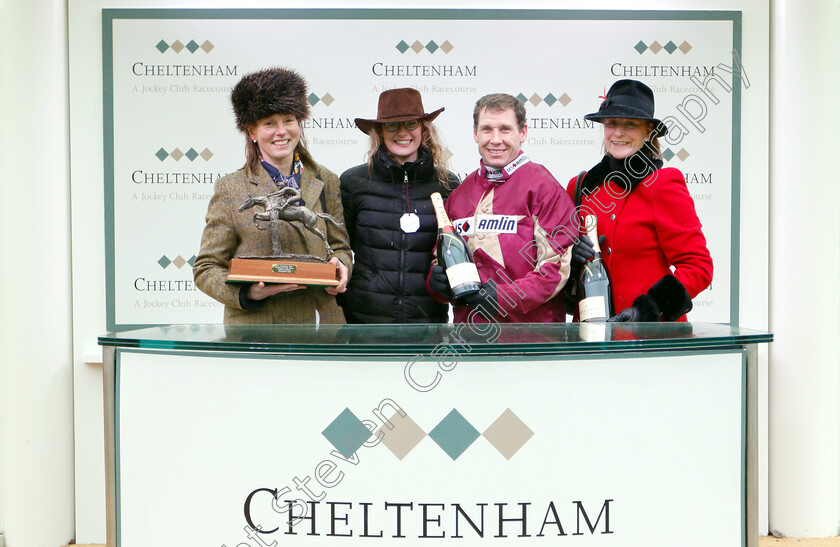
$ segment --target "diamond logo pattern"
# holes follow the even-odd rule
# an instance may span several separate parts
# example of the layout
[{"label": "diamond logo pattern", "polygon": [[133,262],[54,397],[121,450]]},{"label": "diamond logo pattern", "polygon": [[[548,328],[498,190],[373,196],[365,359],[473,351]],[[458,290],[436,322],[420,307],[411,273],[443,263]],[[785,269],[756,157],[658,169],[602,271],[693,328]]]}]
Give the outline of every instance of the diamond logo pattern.
[{"label": "diamond logo pattern", "polygon": [[179,148],[175,148],[171,152],[167,152],[164,148],[160,148],[154,155],[162,162],[170,157],[176,161],[179,161],[185,157],[191,162],[195,161],[199,156],[205,161],[209,161],[214,155],[212,151],[205,147],[200,153],[191,147],[186,153],[182,152]]},{"label": "diamond logo pattern", "polygon": [[322,433],[332,446],[346,458],[350,458],[372,435],[371,431],[346,407],[345,410],[334,420],[327,427]]},{"label": "diamond logo pattern", "polygon": [[309,102],[310,106],[314,106],[320,102],[324,104],[329,107],[335,100],[335,99],[331,94],[327,93],[321,97],[318,97],[315,93],[311,93],[307,98],[308,103]]},{"label": "diamond logo pattern", "polygon": [[[455,462],[481,435],[504,457],[510,460],[535,434],[509,407],[482,434],[455,408],[435,426],[428,434],[407,414],[401,410],[397,412],[381,427],[375,433],[382,443],[393,455],[402,460],[428,436]],[[345,457],[349,457],[371,437],[371,431],[346,407],[342,413],[322,432],[326,439]]]},{"label": "diamond logo pattern", "polygon": [[174,41],[172,44],[168,44],[165,40],[161,39],[154,47],[160,51],[160,53],[164,53],[170,49],[176,53],[179,53],[185,49],[191,53],[194,53],[200,49],[206,53],[209,53],[215,46],[208,39],[199,45],[196,41],[192,39],[185,45],[179,40]]},{"label": "diamond logo pattern", "polygon": [[188,260],[179,255],[173,259],[171,259],[165,255],[164,255],[156,262],[162,267],[160,268],[165,269],[172,265],[179,269],[183,268],[186,265],[193,266],[197,256],[194,255]]},{"label": "diamond logo pattern", "polygon": [[455,47],[447,40],[440,44],[433,40],[428,41],[425,45],[420,41],[416,40],[409,45],[405,40],[401,40],[395,47],[400,53],[404,54],[409,50],[411,50],[418,54],[425,50],[432,54],[441,51],[446,54],[450,53]]},{"label": "diamond logo pattern", "polygon": [[673,54],[678,48],[683,54],[687,54],[693,47],[686,41],[683,41],[678,47],[674,41],[670,40],[663,46],[657,41],[652,42],[649,46],[645,42],[640,40],[633,48],[641,55],[646,51],[650,50],[653,54],[657,54],[664,50],[669,54]]},{"label": "diamond logo pattern", "polygon": [[518,93],[517,98],[524,103],[529,102],[536,107],[543,102],[550,107],[559,102],[564,107],[573,101],[565,92],[558,99],[553,93],[549,93],[543,97],[539,93],[534,93],[529,97],[522,93]]},{"label": "diamond logo pattern", "polygon": [[685,162],[690,155],[688,151],[683,148],[676,153],[669,148],[668,148],[662,152],[662,155],[665,160],[670,162],[674,157],[678,157],[681,161]]}]

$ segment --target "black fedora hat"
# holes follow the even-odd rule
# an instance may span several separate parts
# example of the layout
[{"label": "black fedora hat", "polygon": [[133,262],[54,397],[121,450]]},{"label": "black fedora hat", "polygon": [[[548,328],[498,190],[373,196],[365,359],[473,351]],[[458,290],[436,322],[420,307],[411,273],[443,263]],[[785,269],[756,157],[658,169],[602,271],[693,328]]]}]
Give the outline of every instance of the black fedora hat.
[{"label": "black fedora hat", "polygon": [[444,107],[427,114],[424,109],[420,92],[412,88],[401,88],[383,91],[379,97],[377,119],[366,119],[358,118],[354,120],[359,129],[367,134],[377,124],[382,124],[392,122],[400,122],[418,119],[433,121],[444,109]]},{"label": "black fedora hat", "polygon": [[611,86],[599,108],[598,112],[585,115],[584,119],[602,123],[605,118],[623,118],[647,120],[654,122],[656,136],[664,136],[667,132],[667,126],[654,116],[654,98],[653,91],[645,84],[636,80],[624,79],[616,82]]}]

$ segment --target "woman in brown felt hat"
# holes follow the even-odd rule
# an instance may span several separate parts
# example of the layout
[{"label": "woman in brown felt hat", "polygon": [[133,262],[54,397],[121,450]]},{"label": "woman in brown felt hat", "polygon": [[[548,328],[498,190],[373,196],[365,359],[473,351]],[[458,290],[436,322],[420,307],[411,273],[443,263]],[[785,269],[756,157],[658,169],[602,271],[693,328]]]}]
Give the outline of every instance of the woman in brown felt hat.
[{"label": "woman in brown felt hat", "polygon": [[265,196],[288,188],[300,195],[306,207],[317,213],[327,213],[341,221],[342,209],[338,179],[335,174],[315,163],[305,144],[301,122],[310,116],[306,81],[295,71],[281,68],[270,68],[246,75],[234,87],[231,96],[237,127],[245,135],[246,163],[242,168],[215,182],[213,197],[208,207],[200,251],[194,265],[194,278],[198,288],[225,306],[224,323],[315,323],[316,315],[321,323],[345,323],[343,314],[336,302],[335,295],[345,290],[352,264],[347,233],[344,227],[318,220],[317,226],[326,236],[328,248],[322,239],[297,223],[280,221],[279,228],[283,252],[319,256],[330,250],[329,262],[337,266],[340,276],[340,286],[324,288],[287,284],[226,284],[230,259],[241,255],[262,256],[271,255],[273,250],[270,233],[256,224],[253,210],[238,210],[250,196]]},{"label": "woman in brown felt hat", "polygon": [[[613,84],[596,113],[588,114],[584,118],[603,124],[605,154],[601,162],[569,183],[567,190],[574,198],[581,215],[596,215],[601,252],[611,276],[612,297],[616,314],[610,321],[637,322],[685,320],[685,314],[692,309],[692,299],[709,286],[712,279],[713,265],[692,198],[687,189],[684,175],[676,168],[664,167],[657,137],[667,134],[667,126],[654,116],[654,94],[648,86],[636,80],[620,80]],[[572,253],[572,269],[578,268],[594,255],[593,242],[582,234]]]},{"label": "woman in brown felt hat", "polygon": [[438,191],[445,197],[458,181],[448,169],[449,151],[444,147],[432,122],[445,108],[428,113],[424,110],[420,93],[415,88],[390,89],[380,94],[377,119],[356,118],[355,124],[371,138],[366,163],[349,169],[340,176],[345,219],[355,257],[353,273],[346,292],[338,297],[348,323],[432,323],[448,321],[448,307],[435,301],[426,290],[426,278],[436,240],[437,224],[429,196]]}]

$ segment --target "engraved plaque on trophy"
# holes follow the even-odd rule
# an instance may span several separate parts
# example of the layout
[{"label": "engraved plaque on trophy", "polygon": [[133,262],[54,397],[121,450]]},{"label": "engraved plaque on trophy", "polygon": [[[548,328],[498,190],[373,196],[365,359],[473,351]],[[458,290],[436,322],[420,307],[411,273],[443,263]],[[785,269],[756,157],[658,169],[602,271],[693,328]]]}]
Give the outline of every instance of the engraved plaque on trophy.
[{"label": "engraved plaque on trophy", "polygon": [[[326,256],[332,253],[325,233],[318,228],[317,221],[321,218],[337,227],[344,225],[329,214],[315,212],[303,205],[296,204],[301,197],[298,188],[286,187],[265,196],[249,197],[238,211],[243,211],[256,206],[263,207],[263,212],[254,212],[254,220],[258,229],[268,230],[272,244],[273,256],[237,256],[231,260],[226,283],[287,283],[317,286],[339,286],[339,272],[337,266],[326,261]],[[316,235],[324,242],[326,252],[324,257],[307,255],[282,253],[279,225],[280,220],[290,222],[299,222],[302,226]]]}]

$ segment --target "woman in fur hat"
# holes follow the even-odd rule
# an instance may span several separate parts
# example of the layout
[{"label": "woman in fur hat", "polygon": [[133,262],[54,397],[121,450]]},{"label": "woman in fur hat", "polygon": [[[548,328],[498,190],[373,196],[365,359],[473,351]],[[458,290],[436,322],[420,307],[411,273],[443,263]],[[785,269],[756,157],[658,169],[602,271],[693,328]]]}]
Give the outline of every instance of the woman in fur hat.
[{"label": "woman in fur hat", "polygon": [[420,92],[410,88],[386,90],[379,96],[377,119],[355,118],[355,124],[371,138],[366,163],[349,169],[340,176],[345,218],[355,258],[354,271],[346,292],[338,298],[348,323],[432,323],[448,321],[448,306],[437,302],[426,290],[426,279],[436,241],[437,223],[429,195],[439,191],[445,198],[457,182],[448,168],[449,151],[444,147],[432,122],[445,108],[425,113]]},{"label": "woman in fur hat", "polygon": [[[693,308],[692,299],[711,284],[713,269],[712,260],[683,174],[676,168],[663,168],[658,137],[667,134],[667,127],[654,116],[654,95],[649,87],[636,80],[620,80],[611,87],[596,113],[588,114],[584,118],[603,124],[605,154],[601,162],[569,183],[567,188],[582,216],[594,214],[597,218],[597,229],[602,257],[610,273],[614,310],[618,313],[609,320],[641,322],[685,320],[685,314]],[[577,269],[594,254],[593,242],[583,234],[573,250],[572,267]]]},{"label": "woman in fur hat", "polygon": [[[295,194],[299,193],[305,205],[315,213],[327,213],[342,222],[343,214],[338,177],[315,162],[304,143],[301,122],[310,116],[306,82],[293,70],[273,68],[246,75],[234,87],[231,96],[237,127],[246,136],[246,163],[241,169],[218,180],[214,187],[214,195],[209,205],[200,250],[194,265],[194,278],[199,289],[225,305],[224,323],[315,323],[317,310],[321,323],[345,323],[344,318],[334,296],[345,290],[351,265],[351,254],[346,229],[319,220],[317,226],[326,236],[330,252],[328,260],[339,269],[340,285],[326,289],[292,284],[226,284],[230,259],[236,256],[272,255],[272,243],[268,230],[259,229],[254,220],[254,210],[237,210],[251,196],[264,196],[288,188]],[[284,253],[324,256],[326,248],[322,239],[299,224],[280,221],[280,239]]]}]

